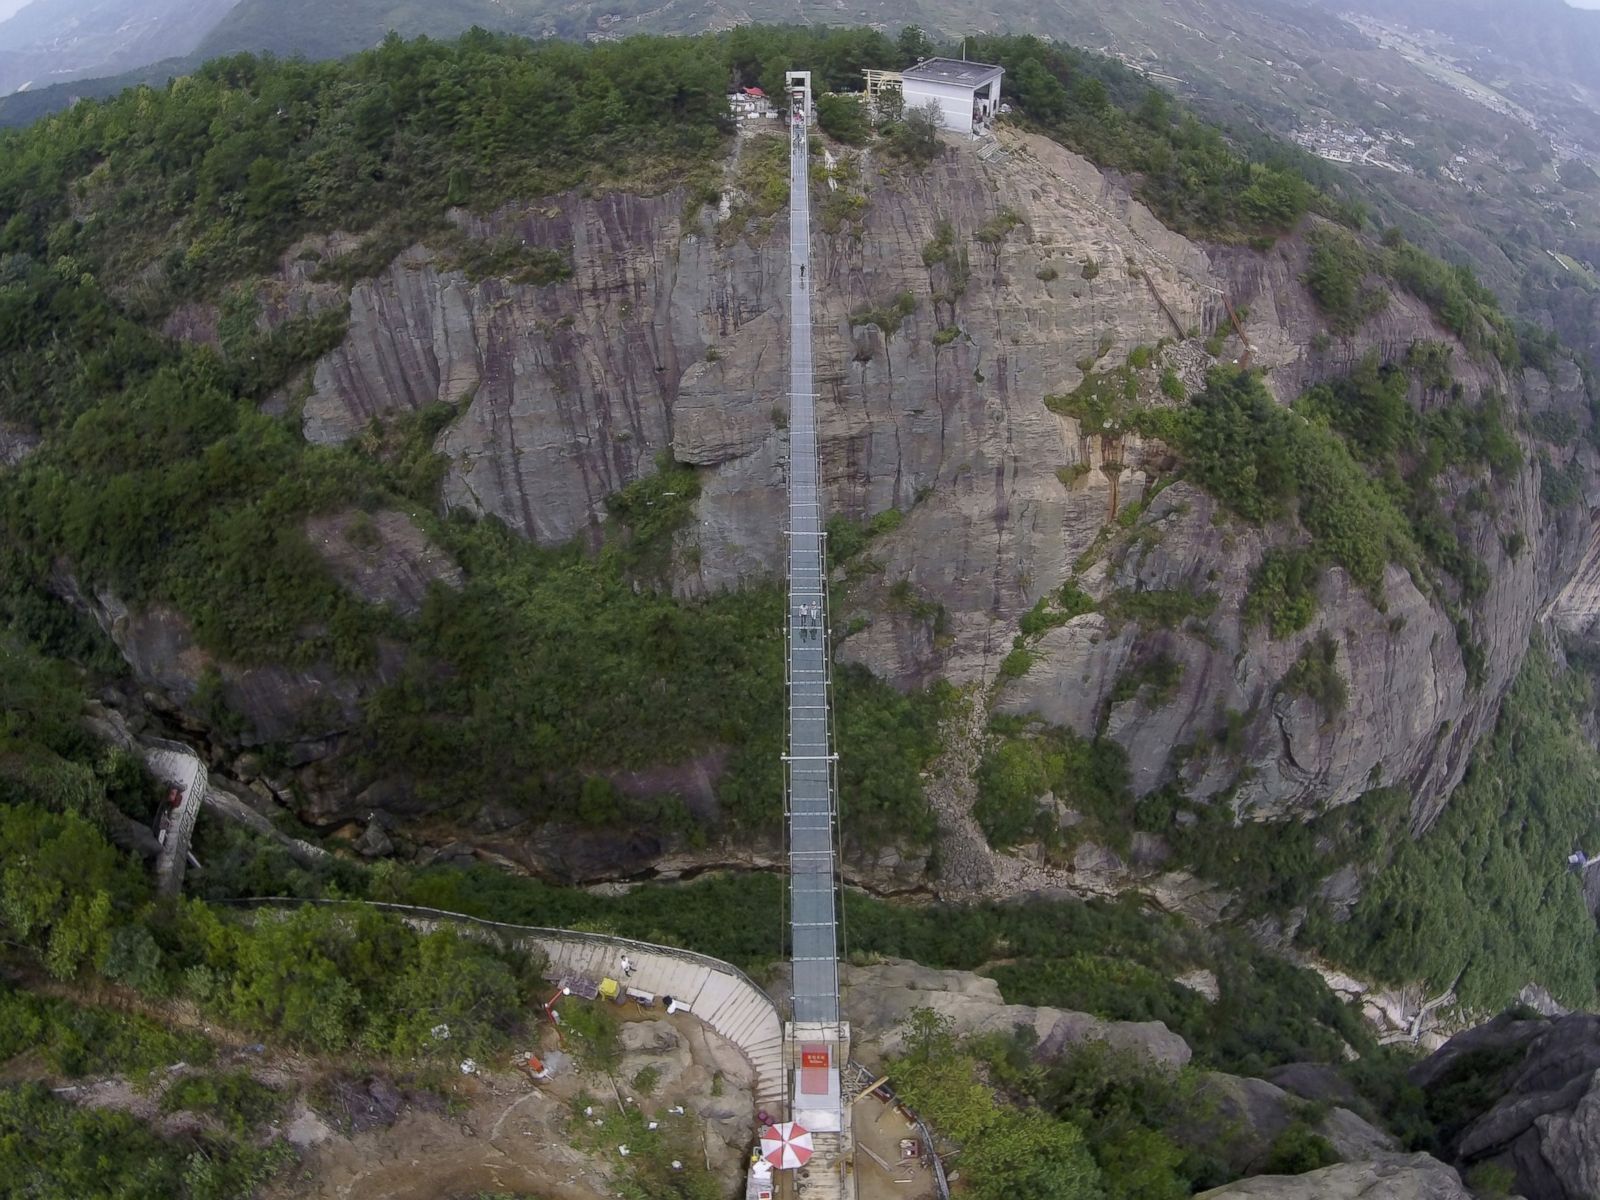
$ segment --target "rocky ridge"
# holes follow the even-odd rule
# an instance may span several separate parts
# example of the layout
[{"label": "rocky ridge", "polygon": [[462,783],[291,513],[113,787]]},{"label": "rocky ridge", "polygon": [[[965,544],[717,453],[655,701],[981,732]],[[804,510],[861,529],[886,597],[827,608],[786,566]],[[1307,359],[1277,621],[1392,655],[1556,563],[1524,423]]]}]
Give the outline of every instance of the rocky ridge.
[{"label": "rocky ridge", "polygon": [[[1230,522],[1204,493],[1182,482],[1161,492],[1126,533],[1104,542],[1108,520],[1139,503],[1168,458],[1159,443],[1090,434],[1043,402],[1139,347],[1224,324],[1223,296],[1249,309],[1244,334],[1281,400],[1373,353],[1395,359],[1417,340],[1449,340],[1422,304],[1401,294],[1357,335],[1314,350],[1322,324],[1300,282],[1306,246],[1290,238],[1268,253],[1200,246],[1163,228],[1117,179],[1044,138],[1007,133],[1008,157],[990,164],[958,145],[922,175],[863,159],[864,213],[816,239],[816,333],[823,464],[831,511],[856,516],[900,508],[901,525],[872,543],[873,570],[840,585],[840,654],[908,687],[940,677],[992,691],[994,708],[1108,736],[1128,751],[1136,792],[1176,779],[1198,800],[1227,795],[1241,815],[1278,818],[1352,800],[1377,783],[1410,785],[1417,827],[1431,822],[1485,729],[1541,615],[1579,627],[1596,601],[1586,513],[1546,514],[1532,462],[1496,494],[1501,518],[1470,521],[1465,541],[1489,567],[1490,587],[1468,620],[1484,656],[1483,685],[1474,688],[1445,602],[1391,567],[1383,612],[1336,567],[1323,575],[1318,617],[1307,631],[1276,642],[1245,628],[1240,612],[1254,567],[1283,534]],[[316,366],[302,413],[310,440],[342,442],[378,418],[446,402],[459,410],[436,444],[448,458],[444,504],[494,516],[542,545],[598,536],[606,498],[668,454],[703,471],[694,523],[679,535],[675,589],[688,598],[771,576],[781,553],[782,221],[742,233],[685,211],[683,197],[611,194],[558,196],[480,217],[456,214],[464,233],[570,250],[571,277],[543,286],[468,276],[422,245],[349,291],[349,336]],[[1214,592],[1217,604],[1201,635],[1087,614],[1044,634],[1022,679],[996,679],[1023,612],[1072,577],[1098,599],[1118,589]],[[1505,390],[1518,408],[1576,411],[1583,387],[1575,371],[1516,383],[1457,348],[1453,360],[1467,399]],[[313,279],[316,257],[350,245],[339,234],[298,246],[264,290],[266,321],[343,301],[342,291]],[[1351,700],[1333,721],[1277,686],[1310,638],[1333,635]],[[128,613],[121,645],[144,677],[183,698],[176,614],[162,613],[148,632]],[[1111,699],[1120,672],[1135,656],[1161,652],[1184,664],[1181,685],[1161,703]],[[286,679],[274,696],[235,687],[260,736],[279,736],[303,692]],[[1249,715],[1240,753],[1174,759],[1171,748],[1206,742],[1227,709]],[[344,708],[375,680],[305,680]],[[1192,341],[1159,358],[1197,382]],[[189,313],[173,330],[207,337],[205,313]],[[379,584],[376,571],[355,587],[415,594],[411,583]],[[1520,554],[1505,553],[1500,524],[1526,534]],[[896,322],[873,317],[905,295],[910,308]]]}]

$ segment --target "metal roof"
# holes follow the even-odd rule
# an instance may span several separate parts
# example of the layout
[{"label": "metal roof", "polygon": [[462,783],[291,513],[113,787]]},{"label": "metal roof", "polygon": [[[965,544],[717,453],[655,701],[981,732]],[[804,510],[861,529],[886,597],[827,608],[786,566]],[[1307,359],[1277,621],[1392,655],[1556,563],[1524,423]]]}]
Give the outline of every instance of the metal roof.
[{"label": "metal roof", "polygon": [[976,88],[1003,74],[1003,68],[994,65],[943,58],[933,58],[906,69],[901,73],[905,80],[925,80],[972,87]]}]

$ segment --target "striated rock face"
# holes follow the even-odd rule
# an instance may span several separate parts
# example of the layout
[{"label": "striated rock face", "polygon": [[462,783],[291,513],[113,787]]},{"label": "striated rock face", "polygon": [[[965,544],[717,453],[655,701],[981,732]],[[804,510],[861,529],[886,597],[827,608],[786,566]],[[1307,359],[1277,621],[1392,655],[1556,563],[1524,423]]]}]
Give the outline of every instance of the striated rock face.
[{"label": "striated rock face", "polygon": [[1198,1194],[1197,1200],[1473,1200],[1454,1170],[1426,1154],[1388,1155],[1370,1161],[1344,1163],[1296,1176],[1260,1176],[1245,1179]]},{"label": "striated rock face", "polygon": [[[916,505],[901,538],[942,548],[916,565],[914,583],[943,601],[959,623],[946,670],[970,679],[989,661],[991,618],[1017,613],[1089,543],[1108,504],[1109,485],[1070,495],[1055,474],[1084,454],[1071,424],[1046,410],[1041,397],[1079,382],[1078,361],[1108,343],[1109,358],[1176,332],[1139,271],[1149,274],[1179,322],[1201,328],[1217,301],[1203,250],[1164,229],[1083,160],[1042,139],[1026,138],[1005,165],[986,169],[968,151],[952,152],[921,177],[865,166],[870,200],[861,228],[817,236],[815,315],[824,465],[833,511],[860,514]],[[463,223],[472,234],[524,237],[531,245],[572,247],[573,277],[545,288],[467,279],[419,247],[352,293],[350,337],[319,366],[304,415],[307,437],[330,442],[349,437],[375,415],[471,397],[462,416],[439,443],[453,459],[446,499],[494,514],[541,543],[564,541],[594,526],[606,495],[650,470],[661,451],[709,469],[700,506],[699,563],[679,581],[686,592],[726,587],[778,565],[783,434],[772,415],[785,390],[784,311],[788,249],[782,223],[758,244],[720,241],[699,221],[685,226],[682,195],[568,197]],[[951,292],[946,268],[922,260],[946,220],[969,248],[970,280],[954,302],[935,303],[933,291]],[[918,304],[891,338],[849,316],[890,302],[904,291]],[[1007,208],[1023,220],[994,250],[969,241],[973,232]],[[938,348],[932,334],[954,325],[962,335]],[[1075,549],[1061,534],[1071,524],[1084,526]]]},{"label": "striated rock face", "polygon": [[[1323,573],[1316,617],[1306,631],[1278,641],[1244,625],[1241,611],[1255,569],[1284,534],[1234,521],[1200,489],[1180,483],[1159,494],[1125,543],[1079,581],[1099,598],[1115,591],[1170,590],[1214,596],[1214,613],[1186,630],[1149,628],[1089,613],[1042,635],[1028,674],[1000,689],[997,706],[1003,713],[1039,715],[1088,737],[1100,730],[1128,750],[1134,789],[1142,795],[1176,779],[1197,799],[1232,790],[1234,809],[1257,820],[1354,800],[1372,787],[1405,783],[1414,795],[1413,824],[1429,825],[1465,769],[1472,748],[1495,721],[1500,697],[1520,667],[1530,632],[1553,599],[1558,622],[1587,633],[1586,614],[1600,610],[1600,582],[1600,547],[1583,551],[1588,517],[1576,511],[1552,515],[1541,505],[1534,446],[1527,445],[1528,466],[1494,489],[1498,517],[1467,517],[1463,543],[1489,567],[1487,594],[1465,607],[1459,597],[1426,595],[1400,567],[1389,567],[1380,608],[1337,567]],[[1267,369],[1268,386],[1286,403],[1320,380],[1346,373],[1370,353],[1395,361],[1417,340],[1451,341],[1421,302],[1401,294],[1356,336],[1311,349],[1323,322],[1299,281],[1306,248],[1291,239],[1266,255],[1227,250],[1217,256],[1235,302],[1250,308],[1246,331],[1254,365]],[[1529,371],[1518,385],[1456,346],[1452,366],[1469,402],[1491,394],[1516,394],[1529,411],[1582,411],[1583,383],[1574,368],[1551,380]],[[1278,685],[1309,643],[1324,634],[1333,638],[1349,701],[1331,718],[1308,699],[1284,694]],[[1131,665],[1160,653],[1182,664],[1182,680],[1171,696],[1154,709],[1141,696],[1112,703],[1118,677]],[[1246,716],[1240,747],[1226,759],[1216,750],[1173,761],[1171,748],[1213,744],[1229,710]],[[1466,608],[1471,637],[1482,652],[1483,684],[1474,688],[1448,605]],[[1479,480],[1448,478],[1445,503],[1450,508]],[[1412,402],[1424,409],[1445,401],[1414,384]],[[1502,534],[1513,529],[1526,539],[1516,555],[1508,554]],[[1125,457],[1137,462],[1146,450],[1130,441]]]},{"label": "striated rock face", "polygon": [[[1441,735],[1468,701],[1467,675],[1447,616],[1424,598],[1406,572],[1391,566],[1387,580],[1389,611],[1381,614],[1340,569],[1325,573],[1317,617],[1305,632],[1279,641],[1244,627],[1241,612],[1252,574],[1268,546],[1263,531],[1228,519],[1211,498],[1196,487],[1179,482],[1158,495],[1139,525],[1150,533],[1103,579],[1103,590],[1214,592],[1218,607],[1199,632],[1115,624],[1099,613],[1089,613],[1046,633],[1037,645],[1038,659],[1025,676],[1001,690],[997,706],[1004,713],[1036,715],[1090,737],[1100,728],[1129,752],[1134,789],[1143,795],[1171,779],[1170,747],[1209,742],[1224,728],[1226,712],[1257,713],[1244,754],[1252,770],[1239,791],[1238,807],[1273,816],[1324,801],[1344,802],[1377,785],[1418,778],[1445,789],[1458,778],[1471,744]],[[1324,630],[1339,639],[1339,670],[1349,684],[1349,703],[1332,723],[1310,699],[1280,693],[1278,685],[1308,643]],[[1167,654],[1183,666],[1182,678],[1173,696],[1153,711],[1140,696],[1112,704],[1113,688],[1136,655]],[[1180,776],[1192,796],[1207,798],[1235,785],[1242,765],[1214,754],[1190,757]]]},{"label": "striated rock face", "polygon": [[[922,174],[862,161],[867,207],[858,222],[814,237],[815,346],[822,462],[830,512],[859,518],[897,507],[905,518],[869,548],[875,566],[836,592],[840,655],[909,688],[940,678],[993,686],[1024,612],[1072,578],[1099,600],[1118,590],[1170,589],[1214,594],[1216,608],[1197,630],[1154,628],[1092,612],[1043,635],[1028,673],[995,686],[995,709],[1105,735],[1125,747],[1140,795],[1176,781],[1200,800],[1227,794],[1242,817],[1280,817],[1353,800],[1375,785],[1408,785],[1417,828],[1431,823],[1493,718],[1541,614],[1585,634],[1600,611],[1600,549],[1581,505],[1552,516],[1541,506],[1535,447],[1523,472],[1494,486],[1493,512],[1465,518],[1464,545],[1487,566],[1488,592],[1473,603],[1430,594],[1392,567],[1379,605],[1337,569],[1326,571],[1312,628],[1277,642],[1244,625],[1240,610],[1261,557],[1287,535],[1233,522],[1198,488],[1172,485],[1126,530],[1111,522],[1172,467],[1168,451],[1135,435],[1089,436],[1043,401],[1080,383],[1085,365],[1117,366],[1132,348],[1227,325],[1223,296],[1245,309],[1250,355],[1281,401],[1375,353],[1397,359],[1418,339],[1449,340],[1422,303],[1401,295],[1356,335],[1313,350],[1324,324],[1302,285],[1306,245],[1290,238],[1268,253],[1200,246],[1165,229],[1114,179],[1049,140],[1007,132],[1008,158],[987,165],[961,144]],[[316,366],[302,413],[306,437],[327,444],[352,438],[374,419],[443,402],[459,410],[436,444],[449,460],[444,503],[497,517],[541,545],[597,537],[607,496],[653,470],[664,453],[703,469],[695,522],[680,534],[674,587],[688,598],[775,575],[782,559],[787,240],[781,213],[768,232],[734,237],[671,195],[569,194],[456,221],[469,236],[517,239],[570,254],[571,277],[542,287],[468,276],[422,245],[349,292],[349,336]],[[409,612],[430,580],[454,577],[403,529],[365,564],[335,520],[311,533],[340,542],[334,566],[357,592]],[[349,248],[348,235],[330,234],[291,251],[263,292],[263,323],[345,302],[337,287],[313,280],[313,258]],[[1497,390],[1528,411],[1587,411],[1576,371],[1514,382],[1457,347],[1453,366],[1468,401]],[[1311,639],[1331,636],[1350,699],[1332,717],[1279,685]],[[1172,695],[1112,700],[1123,671],[1160,653],[1183,666]],[[1206,360],[1193,339],[1163,351],[1162,362],[1196,385]],[[214,338],[214,311],[175,313],[173,333]],[[1453,615],[1459,609],[1482,662],[1482,686],[1473,686]],[[1447,509],[1480,480],[1447,476]],[[863,317],[911,297],[899,324]],[[1213,747],[1231,712],[1244,716],[1226,751]],[[1425,408],[1445,400],[1416,388],[1412,402]],[[1556,467],[1568,456],[1590,449],[1552,448]],[[948,226],[949,253],[931,253]]]},{"label": "striated rock face", "polygon": [[1515,1170],[1519,1192],[1531,1200],[1586,1200],[1600,1194],[1600,1014],[1576,1014],[1559,1018],[1523,1020],[1504,1014],[1490,1023],[1457,1036],[1410,1072],[1411,1080],[1428,1091],[1473,1081],[1469,1095],[1493,1099],[1487,1110],[1464,1114],[1472,1119],[1450,1139],[1451,1154],[1464,1167],[1490,1161]]}]

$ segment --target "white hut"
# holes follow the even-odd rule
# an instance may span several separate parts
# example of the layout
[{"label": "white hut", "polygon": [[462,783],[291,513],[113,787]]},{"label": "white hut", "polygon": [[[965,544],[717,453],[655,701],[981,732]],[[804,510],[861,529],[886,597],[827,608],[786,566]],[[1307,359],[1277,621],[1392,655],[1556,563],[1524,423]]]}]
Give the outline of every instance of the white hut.
[{"label": "white hut", "polygon": [[902,92],[906,111],[924,107],[931,101],[939,107],[941,126],[948,130],[970,133],[983,130],[999,110],[1003,68],[993,65],[934,57],[902,72]]}]

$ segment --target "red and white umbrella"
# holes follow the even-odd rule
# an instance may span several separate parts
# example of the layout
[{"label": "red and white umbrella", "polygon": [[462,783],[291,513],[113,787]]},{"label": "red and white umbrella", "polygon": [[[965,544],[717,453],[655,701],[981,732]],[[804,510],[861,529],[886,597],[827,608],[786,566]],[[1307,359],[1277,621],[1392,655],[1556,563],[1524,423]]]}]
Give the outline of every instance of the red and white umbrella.
[{"label": "red and white umbrella", "polygon": [[795,1122],[783,1122],[763,1129],[760,1139],[762,1158],[781,1169],[795,1169],[805,1164],[813,1154],[812,1134]]}]

